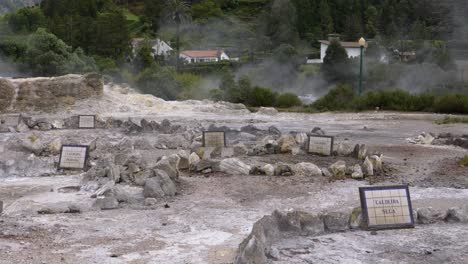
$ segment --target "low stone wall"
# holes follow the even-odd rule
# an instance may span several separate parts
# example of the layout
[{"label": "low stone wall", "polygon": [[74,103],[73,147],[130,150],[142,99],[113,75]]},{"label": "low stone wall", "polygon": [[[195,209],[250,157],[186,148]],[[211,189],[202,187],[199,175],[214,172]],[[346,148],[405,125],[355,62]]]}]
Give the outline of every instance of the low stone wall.
[{"label": "low stone wall", "polygon": [[[234,264],[265,264],[275,254],[272,251],[272,245],[286,236],[317,236],[329,233],[344,232],[353,229],[360,229],[365,228],[365,224],[362,219],[360,208],[356,208],[350,213],[336,212],[319,214],[315,214],[299,211],[295,211],[284,213],[274,211],[272,215],[265,216],[254,224],[251,232],[248,236],[239,246]],[[451,208],[447,210],[441,210],[430,208],[425,208],[417,209],[414,213],[415,224],[431,224],[439,222],[456,223],[461,223],[468,224],[468,206],[461,208]]]},{"label": "low stone wall", "polygon": [[36,78],[14,79],[0,78],[0,94],[2,94],[0,101],[0,112],[29,111],[45,111],[52,110],[63,104],[72,104],[77,100],[83,99],[95,96],[99,96],[103,94],[103,88],[104,84],[102,78],[99,74],[91,73],[84,75],[67,75],[58,77],[46,78]]}]

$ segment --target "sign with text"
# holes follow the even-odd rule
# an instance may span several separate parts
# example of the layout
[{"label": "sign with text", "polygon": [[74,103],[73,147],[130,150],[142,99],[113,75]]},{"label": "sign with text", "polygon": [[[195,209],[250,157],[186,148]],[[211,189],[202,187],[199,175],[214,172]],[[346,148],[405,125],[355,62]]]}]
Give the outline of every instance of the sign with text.
[{"label": "sign with text", "polygon": [[369,229],[380,229],[403,228],[407,228],[414,227],[414,221],[409,191],[408,186],[382,186],[380,187],[361,187],[359,188],[362,211],[363,211],[363,218],[366,222]]},{"label": "sign with text", "polygon": [[315,136],[309,135],[308,138],[307,150],[309,154],[310,153],[318,154],[326,156],[331,156],[333,152],[333,146],[334,138],[331,136]]},{"label": "sign with text", "polygon": [[88,146],[74,145],[63,145],[61,148],[59,163],[59,169],[85,169],[86,167],[88,155]]},{"label": "sign with text", "polygon": [[79,115],[79,128],[88,129],[95,128],[95,115]]},{"label": "sign with text", "polygon": [[10,127],[16,128],[19,124],[21,116],[20,114],[12,114],[8,115],[0,116],[0,127],[6,129],[7,129]]},{"label": "sign with text", "polygon": [[221,131],[207,131],[203,132],[203,147],[225,147],[226,145],[226,141],[225,132]]}]

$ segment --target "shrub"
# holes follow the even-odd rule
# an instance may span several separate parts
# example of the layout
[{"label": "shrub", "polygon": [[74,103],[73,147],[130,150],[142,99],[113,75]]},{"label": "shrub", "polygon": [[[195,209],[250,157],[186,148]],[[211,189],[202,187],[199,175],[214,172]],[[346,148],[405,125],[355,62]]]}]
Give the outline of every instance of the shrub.
[{"label": "shrub", "polygon": [[450,94],[439,97],[435,101],[434,106],[434,110],[435,112],[444,113],[461,113],[468,114],[468,95],[456,94]]},{"label": "shrub", "polygon": [[356,96],[356,95],[351,86],[347,85],[338,85],[338,86],[329,91],[325,96],[319,99],[312,104],[312,107],[318,110],[323,111],[331,111],[351,109],[352,105],[352,102]]},{"label": "shrub", "polygon": [[296,106],[301,106],[302,104],[301,100],[299,98],[296,94],[290,93],[285,93],[280,95],[279,95],[276,100],[276,106],[280,108],[288,108]]},{"label": "shrub", "polygon": [[269,89],[257,86],[253,88],[251,93],[248,97],[248,101],[246,103],[251,106],[256,107],[264,106],[269,107],[274,106],[275,102],[276,102],[277,94]]},{"label": "shrub", "polygon": [[464,156],[458,163],[458,164],[463,167],[468,167],[468,155]]}]

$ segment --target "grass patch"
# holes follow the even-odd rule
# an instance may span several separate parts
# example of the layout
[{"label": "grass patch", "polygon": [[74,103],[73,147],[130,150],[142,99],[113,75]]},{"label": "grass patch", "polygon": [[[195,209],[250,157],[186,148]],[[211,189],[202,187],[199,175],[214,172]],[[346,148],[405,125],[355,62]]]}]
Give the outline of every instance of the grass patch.
[{"label": "grass patch", "polygon": [[468,167],[468,155],[464,156],[458,163],[458,164],[463,167]]},{"label": "grass patch", "polygon": [[444,119],[436,121],[436,123],[440,125],[444,124],[448,124],[461,123],[468,124],[468,117],[445,117]]}]

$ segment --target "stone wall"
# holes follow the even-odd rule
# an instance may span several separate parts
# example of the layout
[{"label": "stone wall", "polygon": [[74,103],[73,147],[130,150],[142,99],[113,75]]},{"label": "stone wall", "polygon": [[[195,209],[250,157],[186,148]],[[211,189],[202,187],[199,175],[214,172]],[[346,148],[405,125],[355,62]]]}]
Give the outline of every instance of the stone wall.
[{"label": "stone wall", "polygon": [[103,94],[103,78],[98,74],[93,73],[84,75],[67,75],[58,77],[46,78],[5,79],[0,79],[0,94],[2,95],[0,99],[0,112],[33,111],[46,111],[55,109],[61,105],[72,104],[77,100],[83,99],[95,96],[99,96]]}]

